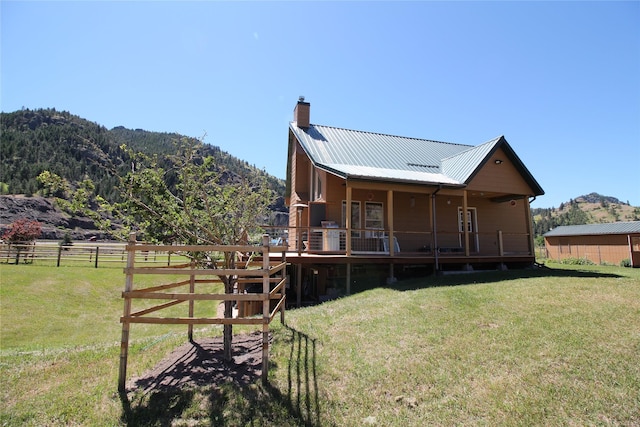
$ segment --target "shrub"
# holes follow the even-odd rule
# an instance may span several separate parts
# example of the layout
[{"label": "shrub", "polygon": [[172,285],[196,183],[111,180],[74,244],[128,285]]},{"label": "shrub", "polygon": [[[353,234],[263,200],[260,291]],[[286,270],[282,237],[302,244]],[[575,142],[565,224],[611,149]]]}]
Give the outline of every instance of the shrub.
[{"label": "shrub", "polygon": [[3,240],[9,243],[25,243],[35,241],[41,234],[41,225],[38,221],[25,219],[18,219],[8,226],[10,227],[1,235]]},{"label": "shrub", "polygon": [[628,258],[620,261],[620,266],[623,267],[631,267],[631,260]]},{"label": "shrub", "polygon": [[596,264],[592,261],[586,258],[566,258],[559,261],[560,264],[573,265],[594,265]]},{"label": "shrub", "polygon": [[[19,219],[10,224],[8,229],[3,232],[2,239],[9,244],[16,244],[16,252],[15,265],[19,263],[21,253],[26,251],[28,254],[29,248],[32,244],[41,234],[41,224],[37,221],[25,219]],[[25,263],[27,262],[27,258],[25,256]]]},{"label": "shrub", "polygon": [[60,242],[60,246],[72,246],[73,244],[73,242],[70,234],[68,233],[70,232],[66,232],[63,237],[62,241]]}]

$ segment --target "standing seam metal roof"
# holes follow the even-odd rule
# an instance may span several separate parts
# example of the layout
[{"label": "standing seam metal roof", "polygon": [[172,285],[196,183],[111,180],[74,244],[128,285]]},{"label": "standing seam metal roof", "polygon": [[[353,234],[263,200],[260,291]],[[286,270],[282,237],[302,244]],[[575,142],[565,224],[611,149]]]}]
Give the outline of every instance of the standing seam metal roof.
[{"label": "standing seam metal roof", "polygon": [[560,226],[544,234],[544,237],[565,236],[594,235],[621,234],[640,233],[640,221],[630,221],[628,222],[621,222],[597,224],[574,225],[568,226]]},{"label": "standing seam metal roof", "polygon": [[469,177],[486,156],[492,151],[501,138],[500,136],[488,142],[460,153],[448,158],[442,160],[442,165],[443,173],[461,182],[466,182]]},{"label": "standing seam metal roof", "polygon": [[472,178],[489,154],[499,146],[503,147],[537,196],[545,193],[506,141],[502,135],[478,146],[474,146],[346,129],[312,124],[307,128],[299,128],[296,122],[290,122],[290,129],[313,163],[320,168],[344,178],[359,178],[463,186]]},{"label": "standing seam metal roof", "polygon": [[[442,175],[441,163],[443,158],[454,156],[459,153],[473,148],[472,146],[421,139],[350,130],[318,125],[311,125],[306,129],[299,128],[293,122],[290,127],[313,162],[319,167],[331,165],[331,169],[338,172],[344,172],[348,169],[353,172],[352,168],[344,168],[340,166],[358,166],[370,168],[368,176],[375,175],[375,169],[394,170],[408,172],[426,173]],[[378,178],[390,178],[387,174]],[[444,181],[451,182],[451,177]]]}]

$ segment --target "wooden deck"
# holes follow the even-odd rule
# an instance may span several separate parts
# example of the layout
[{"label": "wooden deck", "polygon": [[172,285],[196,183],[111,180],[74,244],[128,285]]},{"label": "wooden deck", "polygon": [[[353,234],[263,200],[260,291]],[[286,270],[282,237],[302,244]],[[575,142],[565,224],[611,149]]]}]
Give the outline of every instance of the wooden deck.
[{"label": "wooden deck", "polygon": [[378,254],[352,254],[350,257],[345,254],[329,253],[322,254],[312,253],[307,253],[287,252],[286,258],[289,263],[298,265],[320,265],[335,264],[339,265],[350,264],[385,264],[408,265],[426,265],[445,264],[458,264],[462,265],[466,264],[527,263],[531,263],[535,261],[535,256],[527,254],[496,256],[472,255],[468,256],[451,254],[439,254],[436,258],[436,254],[397,254],[393,256],[384,253]]}]

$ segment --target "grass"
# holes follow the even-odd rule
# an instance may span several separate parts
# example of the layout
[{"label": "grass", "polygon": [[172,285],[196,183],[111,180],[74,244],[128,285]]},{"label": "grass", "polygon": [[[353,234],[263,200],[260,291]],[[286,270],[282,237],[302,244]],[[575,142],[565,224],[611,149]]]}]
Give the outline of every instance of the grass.
[{"label": "grass", "polygon": [[[551,265],[550,269],[485,273],[406,280],[391,287],[375,288],[321,305],[287,312],[287,326],[274,321],[269,386],[228,383],[170,393],[136,394],[124,401],[116,393],[122,301],[120,296],[125,279],[120,269],[46,268],[35,265],[0,266],[2,384],[0,425],[286,425],[345,426],[368,425],[640,425],[640,285],[640,269],[598,266]],[[185,328],[133,325],[129,375],[141,374],[186,340]],[[195,337],[221,334],[218,327],[199,328]]]}]

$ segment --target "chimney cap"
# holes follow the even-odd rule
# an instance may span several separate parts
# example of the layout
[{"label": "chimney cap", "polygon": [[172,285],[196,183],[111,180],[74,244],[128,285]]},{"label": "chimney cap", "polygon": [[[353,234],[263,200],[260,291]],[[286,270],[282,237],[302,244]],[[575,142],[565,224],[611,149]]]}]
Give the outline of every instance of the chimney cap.
[{"label": "chimney cap", "polygon": [[298,100],[299,102],[303,102],[305,101],[305,97],[301,95]]}]

